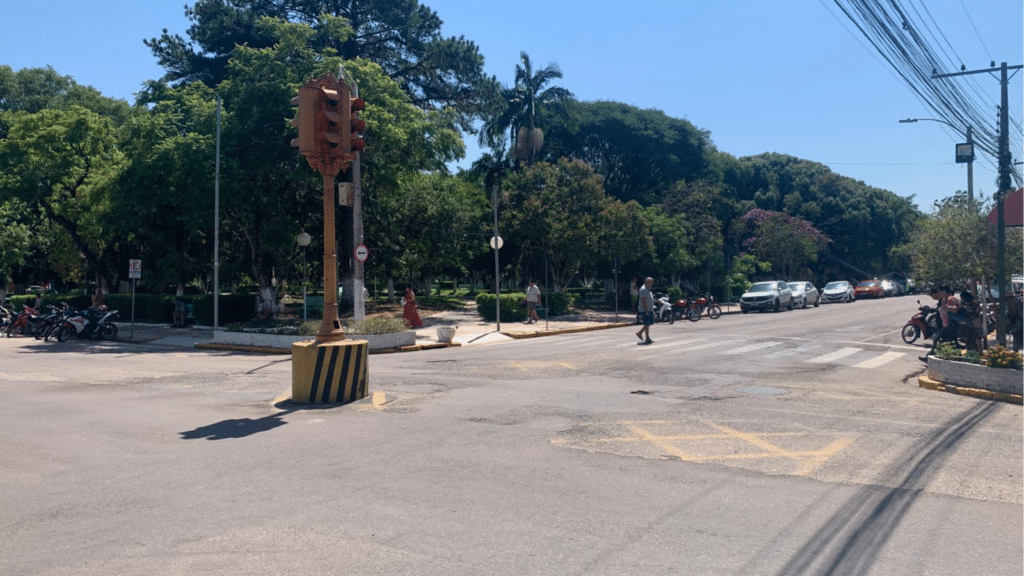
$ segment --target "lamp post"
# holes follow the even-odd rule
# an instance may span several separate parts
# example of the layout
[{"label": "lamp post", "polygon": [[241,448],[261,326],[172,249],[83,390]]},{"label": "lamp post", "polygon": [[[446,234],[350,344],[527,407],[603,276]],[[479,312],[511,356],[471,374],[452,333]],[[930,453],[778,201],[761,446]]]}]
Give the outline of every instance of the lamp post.
[{"label": "lamp post", "polygon": [[301,247],[302,257],[303,281],[303,321],[307,321],[307,273],[305,255],[306,248],[308,247],[311,242],[311,236],[304,232],[297,235],[297,244]]},{"label": "lamp post", "polygon": [[[973,185],[973,171],[974,149],[972,126],[967,126],[965,134],[966,138],[966,144],[957,146],[957,158],[966,157],[966,161],[968,169],[968,206],[973,214],[974,208]],[[942,123],[960,132],[959,128],[948,122],[943,120],[931,118],[909,118],[899,120],[899,123],[915,123],[919,121],[932,121]],[[962,151],[960,146],[964,146],[967,148]],[[962,161],[958,159],[958,162]]]}]

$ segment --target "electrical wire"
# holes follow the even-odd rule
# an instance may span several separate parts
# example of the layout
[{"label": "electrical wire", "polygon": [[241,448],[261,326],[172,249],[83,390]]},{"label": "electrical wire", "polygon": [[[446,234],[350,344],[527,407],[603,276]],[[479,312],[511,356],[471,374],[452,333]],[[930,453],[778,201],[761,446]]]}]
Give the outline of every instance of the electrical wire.
[{"label": "electrical wire", "polygon": [[[964,67],[959,56],[931,13],[920,0],[921,10],[914,5],[914,0],[907,0],[909,10],[898,0],[833,0],[837,6],[910,89],[918,99],[940,119],[960,128],[960,138],[969,125],[972,129],[975,146],[986,155],[979,155],[978,159],[995,167],[998,148],[998,130],[992,119],[993,102],[990,87],[981,85],[972,75],[949,78],[932,78],[935,74]],[[1024,131],[1019,121],[1010,109],[1010,125],[1013,126],[1008,135],[1012,150],[1021,150],[1020,145]],[[1019,165],[1011,164],[1011,177],[1019,187],[1024,179]],[[942,46],[942,40],[949,46],[952,56]],[[939,46],[938,51],[933,47],[933,43]]]}]

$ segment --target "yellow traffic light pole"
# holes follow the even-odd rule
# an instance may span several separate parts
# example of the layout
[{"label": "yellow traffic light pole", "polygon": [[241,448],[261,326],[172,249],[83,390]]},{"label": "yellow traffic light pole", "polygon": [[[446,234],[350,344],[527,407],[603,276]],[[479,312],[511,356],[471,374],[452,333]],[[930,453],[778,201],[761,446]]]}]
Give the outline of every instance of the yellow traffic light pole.
[{"label": "yellow traffic light pole", "polygon": [[291,142],[306,158],[309,164],[323,176],[324,239],[324,298],[323,319],[315,341],[293,344],[293,401],[306,403],[346,403],[366,397],[368,393],[367,370],[368,342],[364,340],[347,340],[338,315],[337,264],[335,222],[335,177],[352,163],[356,156],[352,149],[351,120],[351,104],[348,85],[327,73],[300,87],[299,96],[291,102],[299,106],[299,111],[293,123],[299,130],[299,137]]}]

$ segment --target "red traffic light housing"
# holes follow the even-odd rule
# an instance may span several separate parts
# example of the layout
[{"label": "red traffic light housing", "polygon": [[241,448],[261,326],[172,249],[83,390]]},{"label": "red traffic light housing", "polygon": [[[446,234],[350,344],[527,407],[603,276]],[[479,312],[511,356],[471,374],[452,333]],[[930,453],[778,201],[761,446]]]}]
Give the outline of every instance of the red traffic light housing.
[{"label": "red traffic light housing", "polygon": [[366,124],[364,120],[358,117],[358,112],[365,108],[365,101],[361,98],[350,98],[349,112],[350,114],[349,122],[350,126],[349,145],[348,149],[356,153],[365,149],[365,140],[361,137],[361,133],[365,130]]}]

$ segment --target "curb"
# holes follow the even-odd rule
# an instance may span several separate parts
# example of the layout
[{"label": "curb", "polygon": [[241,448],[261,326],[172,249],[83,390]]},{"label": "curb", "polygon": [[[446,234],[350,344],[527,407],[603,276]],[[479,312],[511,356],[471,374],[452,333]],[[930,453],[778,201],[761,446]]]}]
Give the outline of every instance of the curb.
[{"label": "curb", "polygon": [[1020,405],[1024,405],[1024,398],[1020,395],[995,392],[983,389],[959,386],[949,385],[931,379],[923,375],[918,377],[919,387],[937,391],[941,391],[983,399],[1010,403]]},{"label": "curb", "polygon": [[198,349],[224,351],[246,352],[268,354],[291,355],[291,349],[286,349],[265,347],[247,346],[225,344],[203,343],[195,343],[194,348]]},{"label": "curb", "polygon": [[546,331],[524,332],[501,332],[501,334],[513,339],[524,339],[565,334],[577,333],[630,326],[635,324],[630,322],[624,323],[618,323],[604,324],[584,327],[563,329]]}]

